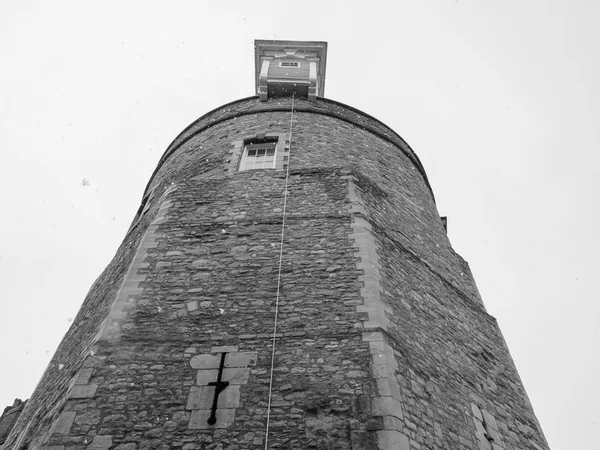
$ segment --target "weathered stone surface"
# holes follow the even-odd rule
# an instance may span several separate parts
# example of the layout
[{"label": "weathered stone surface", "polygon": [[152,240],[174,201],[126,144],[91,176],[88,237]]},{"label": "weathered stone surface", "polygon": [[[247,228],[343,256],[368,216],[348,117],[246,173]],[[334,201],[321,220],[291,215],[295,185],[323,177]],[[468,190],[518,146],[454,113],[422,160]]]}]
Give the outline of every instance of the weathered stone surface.
[{"label": "weathered stone surface", "polygon": [[198,355],[191,358],[190,364],[192,368],[197,369],[215,369],[219,368],[221,359],[220,355],[205,354],[203,355]]},{"label": "weathered stone surface", "polygon": [[410,450],[410,445],[408,437],[397,431],[382,430],[377,432],[379,448],[383,450]]},{"label": "weathered stone surface", "polygon": [[216,382],[218,376],[219,370],[217,369],[206,369],[204,370],[198,370],[196,378],[196,384],[199,386],[205,386],[212,382]]},{"label": "weathered stone surface", "polygon": [[192,411],[189,425],[189,429],[193,430],[204,429],[224,429],[229,427],[233,424],[233,420],[235,416],[234,410],[230,409],[219,409],[216,413],[216,422],[213,426],[208,424],[208,420],[211,414],[211,410],[196,410]]},{"label": "weathered stone surface", "polygon": [[249,368],[225,368],[223,371],[223,380],[227,381],[231,385],[238,385],[247,384],[248,380],[249,380],[250,370]]},{"label": "weathered stone surface", "polygon": [[22,411],[26,403],[16,398],[12,406],[7,406],[0,417],[0,446],[4,443],[9,433],[12,429],[15,423]]},{"label": "weathered stone surface", "polygon": [[[263,133],[287,134],[290,122],[289,98],[260,103],[253,97],[221,108],[186,129],[172,144],[148,186],[146,202],[111,263],[90,290],[79,313],[7,441],[10,446],[28,425],[27,439],[47,434],[52,411],[69,411],[72,417],[55,430],[48,444],[79,450],[88,444],[121,449],[243,449],[264,447],[267,407],[271,393],[269,448],[353,450],[400,449],[478,449],[483,423],[499,437],[493,444],[502,448],[548,448],[494,319],[486,313],[467,264],[451,248],[420,164],[406,143],[389,128],[363,113],[327,100],[297,100],[287,182],[283,170],[234,171],[243,146],[233,144]],[[225,352],[223,379],[230,383],[219,395],[215,424],[208,424],[214,396],[213,386]],[[282,253],[280,247],[285,197],[286,218]],[[273,341],[276,302],[278,307],[275,351]]]},{"label": "weathered stone surface", "polygon": [[56,434],[65,435],[69,434],[72,425],[76,415],[76,412],[72,411],[63,411],[59,416],[52,426],[50,430],[50,434]]},{"label": "weathered stone surface", "polygon": [[254,352],[242,353],[236,352],[227,354],[225,360],[225,368],[237,368],[242,367],[255,366],[257,361],[257,357],[258,353]]},{"label": "weathered stone surface", "polygon": [[109,449],[112,445],[112,436],[99,436],[99,435],[94,437],[92,443],[86,447],[90,450],[105,450]]},{"label": "weathered stone surface", "polygon": [[78,399],[79,398],[91,398],[95,395],[98,385],[94,384],[87,385],[75,385],[71,391],[70,398]]},{"label": "weathered stone surface", "polygon": [[99,423],[101,414],[99,410],[91,410],[83,413],[78,414],[75,419],[75,423],[79,425],[94,425]]},{"label": "weathered stone surface", "polygon": [[191,388],[187,403],[186,409],[190,410],[199,409],[210,409],[212,406],[215,393],[215,386],[201,386],[197,387],[195,386]]},{"label": "weathered stone surface", "polygon": [[137,449],[137,445],[134,443],[124,443],[126,444],[121,444],[115,447],[115,450],[135,450]]},{"label": "weathered stone surface", "polygon": [[93,369],[94,368],[91,367],[87,368],[83,368],[78,374],[76,380],[76,384],[79,385],[86,385],[88,384],[93,373]]}]

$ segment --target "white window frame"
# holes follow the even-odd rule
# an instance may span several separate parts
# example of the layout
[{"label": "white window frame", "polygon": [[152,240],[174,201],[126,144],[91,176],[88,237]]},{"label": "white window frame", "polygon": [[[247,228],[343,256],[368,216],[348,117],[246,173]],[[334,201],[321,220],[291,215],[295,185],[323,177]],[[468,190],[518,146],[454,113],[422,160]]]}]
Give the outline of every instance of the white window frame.
[{"label": "white window frame", "polygon": [[[277,140],[270,140],[265,142],[246,142],[243,151],[239,166],[239,171],[243,171],[265,169],[275,169],[277,160]],[[265,151],[264,159],[260,160],[258,154],[261,150]],[[250,152],[255,152],[256,154],[250,157],[248,156]],[[272,154],[269,159],[269,150],[272,150]]]},{"label": "white window frame", "polygon": [[244,158],[245,149],[248,144],[271,142],[276,143],[275,160],[273,169],[277,171],[287,171],[289,155],[289,137],[287,133],[276,133],[270,132],[268,133],[245,136],[240,139],[230,142],[232,147],[225,157],[225,164],[224,169],[227,173],[232,174],[240,172],[248,172],[244,169],[246,162],[242,166],[242,158]]}]

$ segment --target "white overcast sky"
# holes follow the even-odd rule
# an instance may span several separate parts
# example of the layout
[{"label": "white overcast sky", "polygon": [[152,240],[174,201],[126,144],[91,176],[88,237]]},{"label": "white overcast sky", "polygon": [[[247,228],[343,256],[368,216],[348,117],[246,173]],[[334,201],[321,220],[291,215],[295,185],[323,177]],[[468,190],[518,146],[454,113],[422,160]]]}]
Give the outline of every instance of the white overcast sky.
[{"label": "white overcast sky", "polygon": [[186,1],[45,1],[3,0],[0,4],[0,234],[0,275],[2,302],[0,317],[0,408],[18,398],[28,398],[91,285],[112,258],[139,205],[143,188],[167,145],[188,123],[221,104],[254,94],[253,39],[323,40],[329,42],[326,97],[349,104],[378,118],[402,135],[421,158],[433,186],[440,214],[449,217],[449,235],[456,251],[469,261],[489,312],[498,320],[552,450],[598,449],[600,409],[599,315],[597,277],[599,272],[600,70],[598,49],[600,2],[577,0],[300,1]]}]

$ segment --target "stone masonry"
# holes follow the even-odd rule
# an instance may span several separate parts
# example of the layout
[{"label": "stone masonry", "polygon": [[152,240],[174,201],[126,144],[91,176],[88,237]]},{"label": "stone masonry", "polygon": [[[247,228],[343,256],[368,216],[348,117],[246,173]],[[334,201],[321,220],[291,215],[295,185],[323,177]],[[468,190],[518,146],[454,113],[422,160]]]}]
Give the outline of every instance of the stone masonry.
[{"label": "stone masonry", "polygon": [[[218,108],[187,127],[170,145],[150,180],[136,216],[113,260],[92,286],[79,313],[2,448],[67,450],[94,449],[257,449],[266,448],[334,450],[549,450],[496,322],[485,310],[467,263],[450,246],[422,165],[410,147],[393,131],[375,119],[348,106],[325,99],[296,100],[290,137],[291,98],[264,101],[252,96]],[[237,171],[246,141],[264,138],[277,139],[277,169]]]},{"label": "stone masonry", "polygon": [[19,399],[15,399],[12,406],[7,406],[0,417],[0,446],[4,443],[8,435],[12,429],[15,423],[23,409],[26,403]]}]

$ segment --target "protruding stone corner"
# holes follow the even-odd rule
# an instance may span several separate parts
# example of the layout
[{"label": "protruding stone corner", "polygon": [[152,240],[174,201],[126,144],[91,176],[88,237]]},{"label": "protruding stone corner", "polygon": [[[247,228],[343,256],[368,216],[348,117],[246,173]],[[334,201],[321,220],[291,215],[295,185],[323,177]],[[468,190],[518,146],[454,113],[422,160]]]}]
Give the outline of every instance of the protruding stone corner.
[{"label": "protruding stone corner", "polygon": [[407,436],[398,431],[392,430],[380,430],[376,432],[377,434],[377,442],[379,450],[410,450],[410,444],[409,440]]},{"label": "protruding stone corner", "polygon": [[410,450],[408,437],[401,433],[403,426],[402,396],[396,376],[398,365],[393,349],[390,345],[387,333],[393,326],[389,318],[394,312],[392,307],[383,301],[382,296],[380,265],[377,244],[363,203],[355,183],[356,178],[352,172],[341,177],[348,181],[348,210],[351,217],[351,227],[353,231],[348,237],[354,241],[355,255],[357,259],[357,267],[363,274],[360,278],[364,285],[360,292],[364,303],[356,306],[357,313],[366,313],[366,319],[362,324],[362,340],[368,343],[371,355],[371,371],[376,383],[376,390],[371,399],[371,412],[373,417],[380,418],[383,429],[377,430],[377,445],[380,450]]},{"label": "protruding stone corner", "polygon": [[154,249],[158,246],[158,240],[159,236],[158,227],[166,219],[167,214],[173,203],[169,195],[177,190],[177,185],[173,183],[165,189],[158,201],[159,203],[157,214],[155,218],[145,231],[139,243],[131,263],[116,295],[115,299],[107,316],[102,323],[94,340],[94,344],[104,341],[109,342],[114,342],[120,339],[125,329],[130,310],[136,305],[136,298],[144,292],[139,283],[145,282],[147,274],[139,274],[140,269],[146,269],[148,265],[145,261],[149,250]]}]

